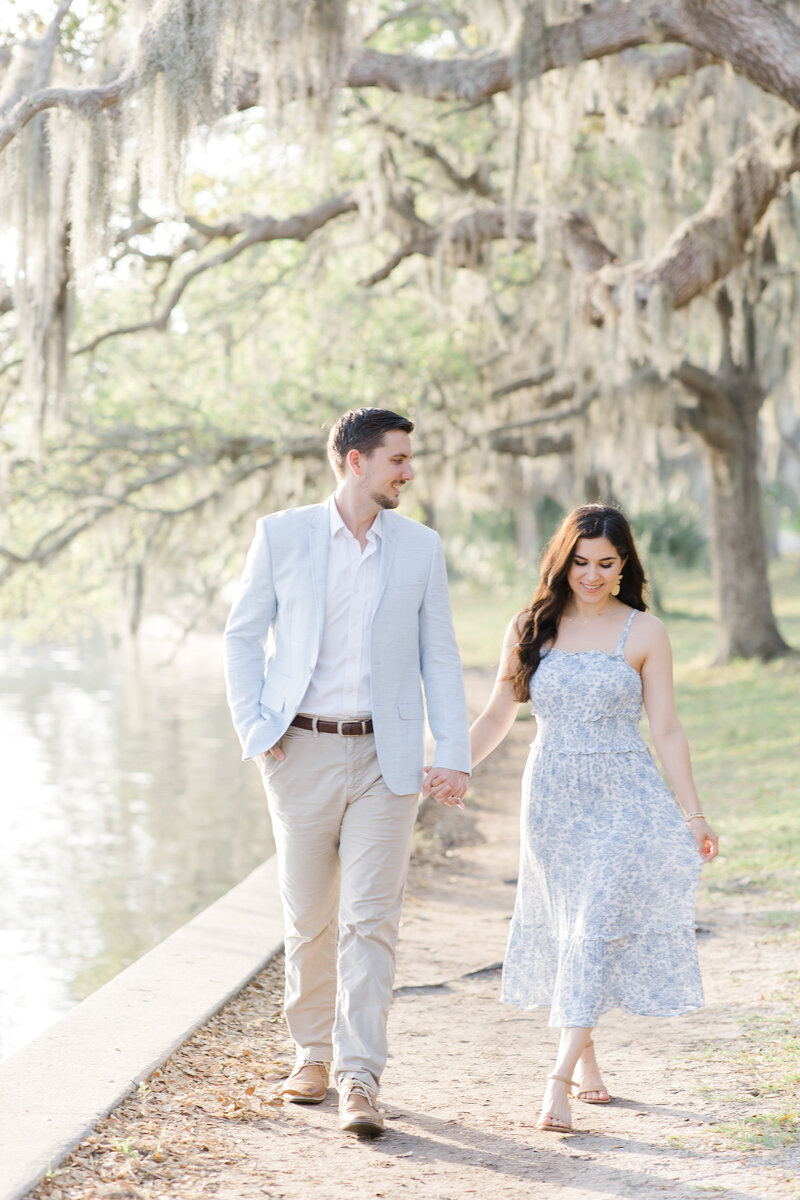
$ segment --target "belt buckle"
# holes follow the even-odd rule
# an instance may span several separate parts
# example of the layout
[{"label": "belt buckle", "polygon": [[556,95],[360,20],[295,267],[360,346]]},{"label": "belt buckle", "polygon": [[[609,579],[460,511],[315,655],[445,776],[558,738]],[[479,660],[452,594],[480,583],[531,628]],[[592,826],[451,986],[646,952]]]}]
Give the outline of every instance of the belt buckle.
[{"label": "belt buckle", "polygon": [[[340,721],[336,723],[338,724],[338,732],[343,736],[356,736],[365,732],[365,721]],[[348,729],[344,728],[345,725],[352,727]]]}]

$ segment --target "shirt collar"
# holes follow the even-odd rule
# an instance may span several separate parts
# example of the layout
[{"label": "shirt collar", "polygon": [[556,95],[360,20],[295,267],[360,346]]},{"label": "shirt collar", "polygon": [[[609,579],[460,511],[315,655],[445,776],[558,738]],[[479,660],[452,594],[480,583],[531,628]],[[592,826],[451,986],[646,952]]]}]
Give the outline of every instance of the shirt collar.
[{"label": "shirt collar", "polygon": [[[350,533],[338,509],[335,499],[335,494],[330,494],[328,501],[330,524],[330,537],[334,538],[343,530]],[[366,536],[369,542],[382,537],[382,526],[383,510],[379,510]]]}]

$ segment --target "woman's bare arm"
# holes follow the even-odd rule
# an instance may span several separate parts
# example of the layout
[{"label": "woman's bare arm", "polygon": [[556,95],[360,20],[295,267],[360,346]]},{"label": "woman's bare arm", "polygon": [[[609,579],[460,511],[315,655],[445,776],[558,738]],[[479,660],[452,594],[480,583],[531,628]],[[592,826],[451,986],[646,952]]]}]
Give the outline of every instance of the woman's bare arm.
[{"label": "woman's bare arm", "polygon": [[679,806],[685,818],[691,818],[688,823],[703,860],[708,861],[718,853],[718,840],[704,816],[696,816],[703,811],[693,776],[687,739],[677,713],[674,694],[672,652],[666,629],[657,618],[648,615],[646,629],[641,631],[640,636],[645,635],[641,670],[644,704],[649,723],[652,741]]},{"label": "woman's bare arm", "polygon": [[511,682],[507,679],[519,638],[518,626],[519,614],[509,624],[503,641],[498,671],[490,697],[483,711],[471,726],[470,733],[473,766],[481,761],[496,748],[509,732],[517,715],[520,702],[516,699]]}]

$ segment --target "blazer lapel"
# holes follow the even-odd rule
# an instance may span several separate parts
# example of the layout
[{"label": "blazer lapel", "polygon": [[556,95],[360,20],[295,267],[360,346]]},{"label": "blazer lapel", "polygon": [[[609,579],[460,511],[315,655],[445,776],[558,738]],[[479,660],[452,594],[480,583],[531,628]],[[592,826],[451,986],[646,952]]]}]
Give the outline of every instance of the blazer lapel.
[{"label": "blazer lapel", "polygon": [[321,644],[324,624],[328,555],[330,542],[330,517],[326,503],[318,506],[313,516],[309,530],[309,556],[310,574],[316,609],[318,640],[317,641],[317,653]]},{"label": "blazer lapel", "polygon": [[381,555],[378,585],[374,606],[374,612],[380,603],[387,585],[395,554],[397,543],[398,528],[395,522],[388,519],[389,513],[385,511],[382,515],[381,528]]}]

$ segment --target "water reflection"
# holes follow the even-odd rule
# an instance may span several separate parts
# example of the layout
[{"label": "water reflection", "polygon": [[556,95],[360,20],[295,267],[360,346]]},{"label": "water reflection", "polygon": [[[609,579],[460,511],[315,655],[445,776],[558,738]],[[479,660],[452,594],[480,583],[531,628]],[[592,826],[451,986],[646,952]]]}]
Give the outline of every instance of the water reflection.
[{"label": "water reflection", "polygon": [[220,895],[273,851],[268,816],[256,768],[239,763],[239,749],[225,706],[217,645],[203,646],[201,655],[161,668],[121,660],[99,641],[74,647],[34,647],[0,643],[0,823],[0,1058],[10,1053]]}]

